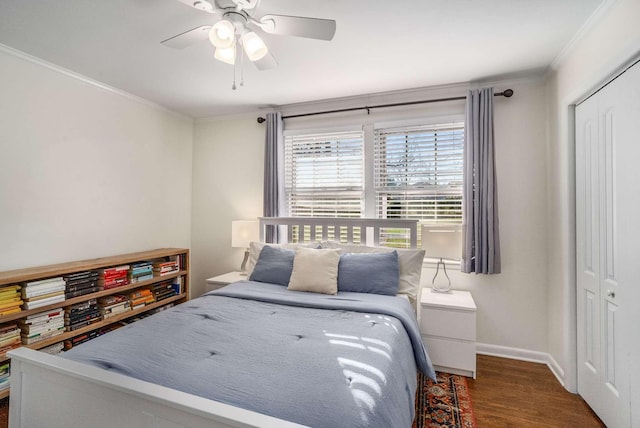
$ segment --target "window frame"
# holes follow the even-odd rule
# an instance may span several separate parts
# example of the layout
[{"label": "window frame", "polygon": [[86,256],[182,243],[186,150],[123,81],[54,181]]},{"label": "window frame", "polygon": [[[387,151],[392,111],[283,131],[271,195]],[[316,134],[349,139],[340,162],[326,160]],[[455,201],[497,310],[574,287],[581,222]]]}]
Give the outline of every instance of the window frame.
[{"label": "window frame", "polygon": [[[376,129],[387,128],[444,125],[452,123],[463,123],[466,130],[465,115],[461,109],[458,113],[444,114],[427,114],[394,120],[373,120],[369,117],[364,118],[358,123],[339,126],[322,126],[323,123],[330,123],[325,120],[314,120],[311,126],[295,125],[289,130],[285,124],[284,137],[299,135],[330,133],[346,131],[363,130],[363,161],[364,165],[363,188],[363,203],[362,218],[378,218],[376,192],[374,180],[374,141]],[[462,222],[431,222],[419,219],[419,224],[445,225],[449,224],[460,226]],[[287,199],[286,189],[283,198],[285,215],[290,215]],[[425,259],[425,264],[431,264],[429,259]]]}]

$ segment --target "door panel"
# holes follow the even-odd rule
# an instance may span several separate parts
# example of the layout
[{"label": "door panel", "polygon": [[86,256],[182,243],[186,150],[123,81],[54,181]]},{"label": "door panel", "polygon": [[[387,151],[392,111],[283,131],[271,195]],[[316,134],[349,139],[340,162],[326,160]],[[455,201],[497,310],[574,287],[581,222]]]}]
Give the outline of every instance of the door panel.
[{"label": "door panel", "polygon": [[638,302],[632,299],[640,277],[640,196],[640,143],[640,65],[635,65],[576,108],[576,243],[578,391],[608,427],[630,427],[634,403],[630,402],[629,379],[631,356],[640,354],[637,331],[632,328]]},{"label": "door panel", "polygon": [[598,112],[597,98],[592,97],[576,108],[576,230],[577,304],[578,329],[577,337],[578,379],[578,391],[597,413],[599,412],[599,383],[601,363],[600,292],[600,230],[599,219],[602,211],[599,203],[600,183],[600,156]]}]

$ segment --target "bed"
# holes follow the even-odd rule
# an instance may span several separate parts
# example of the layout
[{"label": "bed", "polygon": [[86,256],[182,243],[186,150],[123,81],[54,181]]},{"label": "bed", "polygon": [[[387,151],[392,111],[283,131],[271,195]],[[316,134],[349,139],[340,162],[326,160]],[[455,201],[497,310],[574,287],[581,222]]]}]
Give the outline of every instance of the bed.
[{"label": "bed", "polygon": [[[415,288],[417,263],[424,256],[418,249],[393,250],[364,245],[373,237],[377,243],[384,232],[403,235],[409,247],[415,247],[415,222],[375,220],[306,220],[308,224],[299,224],[300,219],[261,219],[261,229],[280,227],[291,244],[279,245],[252,244],[248,279],[209,293],[79,346],[59,357],[21,348],[12,352],[12,398],[10,404],[10,427],[122,426],[159,427],[243,427],[336,426],[365,427],[412,426],[417,369],[431,377],[436,376],[421,340],[414,309],[419,286]],[[336,295],[322,289],[326,261],[337,270],[336,253],[342,264],[340,290]],[[387,290],[388,279],[382,278],[389,269],[370,268],[397,260],[398,287]],[[287,272],[279,257],[293,258],[293,270]],[[359,281],[361,275],[374,274],[368,281]],[[369,262],[369,272],[363,274],[362,265]],[[400,297],[392,291],[408,291]],[[409,261],[414,270],[407,271]]]}]

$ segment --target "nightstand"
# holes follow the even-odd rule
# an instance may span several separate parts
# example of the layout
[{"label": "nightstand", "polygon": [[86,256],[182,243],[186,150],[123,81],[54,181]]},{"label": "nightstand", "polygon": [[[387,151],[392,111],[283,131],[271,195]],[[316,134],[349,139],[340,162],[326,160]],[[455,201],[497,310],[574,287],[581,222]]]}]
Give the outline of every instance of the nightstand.
[{"label": "nightstand", "polygon": [[235,282],[248,279],[248,275],[242,275],[241,272],[235,271],[220,275],[206,279],[206,292],[216,290],[229,284]]},{"label": "nightstand", "polygon": [[466,291],[452,290],[452,293],[435,293],[428,289],[424,289],[421,296],[421,311],[420,330],[429,355],[436,370],[476,378],[476,306],[471,294]]}]

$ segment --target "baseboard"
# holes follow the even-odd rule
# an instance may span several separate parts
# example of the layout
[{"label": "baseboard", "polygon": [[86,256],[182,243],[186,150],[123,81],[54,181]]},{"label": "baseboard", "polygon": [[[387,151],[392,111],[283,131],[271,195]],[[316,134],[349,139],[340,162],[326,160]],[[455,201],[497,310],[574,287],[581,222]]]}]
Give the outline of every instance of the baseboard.
[{"label": "baseboard", "polygon": [[554,375],[562,386],[566,388],[564,381],[564,371],[553,357],[548,353],[517,348],[490,344],[476,343],[476,353],[479,354],[500,357],[525,361],[547,365],[550,370]]}]

